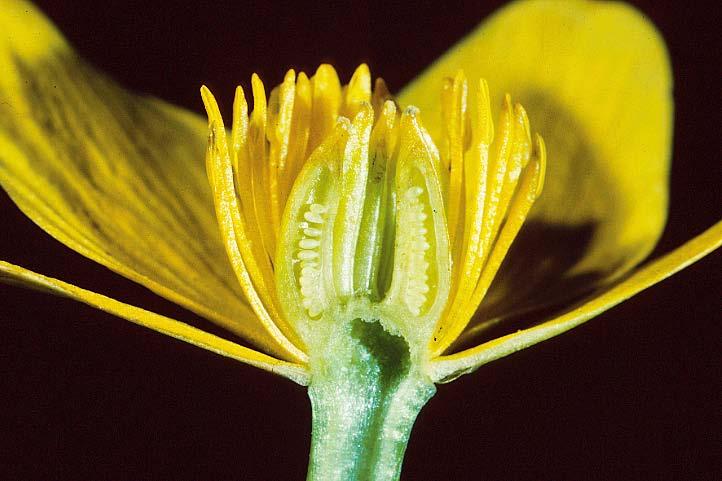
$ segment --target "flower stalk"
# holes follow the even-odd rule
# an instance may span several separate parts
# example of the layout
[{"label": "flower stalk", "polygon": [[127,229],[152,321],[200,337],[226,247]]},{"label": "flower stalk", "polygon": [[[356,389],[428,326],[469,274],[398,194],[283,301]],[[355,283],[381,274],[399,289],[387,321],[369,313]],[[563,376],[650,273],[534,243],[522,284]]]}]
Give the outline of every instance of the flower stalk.
[{"label": "flower stalk", "polygon": [[434,383],[410,361],[408,346],[403,338],[388,333],[380,323],[354,319],[335,330],[324,353],[317,358],[312,358],[313,372],[309,391],[313,412],[312,443],[307,480],[312,481],[337,481],[360,480],[390,481],[399,479],[403,458],[411,430],[418,413],[436,391]]}]

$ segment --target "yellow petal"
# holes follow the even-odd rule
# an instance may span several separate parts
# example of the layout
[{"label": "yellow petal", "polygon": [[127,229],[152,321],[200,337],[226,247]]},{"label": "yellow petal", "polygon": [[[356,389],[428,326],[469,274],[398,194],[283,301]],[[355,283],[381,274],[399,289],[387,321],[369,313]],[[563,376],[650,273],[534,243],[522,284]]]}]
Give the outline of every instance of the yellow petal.
[{"label": "yellow petal", "polygon": [[23,212],[46,231],[71,248],[175,302],[223,326],[274,354],[284,352],[263,329],[243,299],[221,243],[203,162],[208,124],[202,119],[156,100],[132,96],[87,66],[67,45],[58,32],[32,5],[16,1],[4,1],[0,24],[0,183]]},{"label": "yellow petal", "polygon": [[420,107],[433,138],[442,138],[439,95],[444,79],[462,68],[473,83],[482,76],[488,80],[492,106],[502,105],[502,95],[507,92],[526,107],[531,123],[547,142],[548,162],[544,192],[539,198],[476,317],[479,321],[574,297],[623,274],[644,258],[653,248],[665,223],[672,122],[671,73],[664,43],[657,31],[644,17],[625,4],[578,1],[515,2],[491,17],[433,65],[401,93],[401,101]]},{"label": "yellow petal", "polygon": [[141,309],[61,281],[38,274],[18,266],[0,260],[0,282],[13,284],[76,300],[145,327],[221,355],[285,377],[303,385],[308,385],[308,372],[303,365],[283,361],[219,337],[173,319]]},{"label": "yellow petal", "polygon": [[575,327],[611,308],[647,288],[661,281],[705,256],[722,245],[722,220],[701,234],[670,253],[643,266],[624,279],[581,302],[564,313],[552,319],[528,329],[522,330],[455,354],[439,357],[431,363],[431,377],[437,382],[447,382],[477,369],[482,365],[510,354],[555,336]]}]

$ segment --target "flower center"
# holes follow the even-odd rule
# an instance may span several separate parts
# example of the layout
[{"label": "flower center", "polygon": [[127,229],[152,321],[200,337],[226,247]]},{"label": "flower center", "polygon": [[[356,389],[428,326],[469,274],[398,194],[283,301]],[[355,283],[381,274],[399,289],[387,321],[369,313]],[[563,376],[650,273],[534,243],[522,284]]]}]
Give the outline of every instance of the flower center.
[{"label": "flower center", "polygon": [[420,112],[412,106],[400,111],[380,79],[373,90],[367,66],[360,66],[347,86],[342,87],[332,67],[321,66],[312,78],[291,71],[267,99],[261,80],[253,76],[253,110],[250,116],[242,88],[237,89],[232,130],[228,141],[217,104],[205,87],[202,91],[211,122],[207,164],[224,241],[239,282],[259,319],[289,352],[312,355],[315,346],[327,344],[330,333],[356,319],[381,324],[390,334],[403,336],[416,360],[440,354],[457,339],[482,301],[508,250],[542,188],[546,156],[542,138],[532,139],[525,110],[505,97],[495,137],[487,86],[482,79],[478,85],[475,108],[467,109],[467,83],[462,72],[444,82],[441,94],[442,130],[438,149],[420,122]]}]

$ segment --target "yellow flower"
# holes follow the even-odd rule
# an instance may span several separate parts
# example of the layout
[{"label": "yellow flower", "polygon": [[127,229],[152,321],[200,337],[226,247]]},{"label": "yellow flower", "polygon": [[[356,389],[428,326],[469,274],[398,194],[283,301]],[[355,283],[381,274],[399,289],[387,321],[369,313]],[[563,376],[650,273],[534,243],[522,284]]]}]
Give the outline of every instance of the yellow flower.
[{"label": "yellow flower", "polygon": [[228,140],[215,97],[204,87],[201,92],[211,122],[207,165],[222,236],[237,277],[260,321],[266,323],[289,355],[303,359],[316,340],[325,322],[336,323],[338,318],[374,318],[409,342],[424,364],[445,350],[471,318],[543,185],[546,155],[542,137],[533,139],[525,110],[506,96],[494,143],[488,87],[483,80],[478,84],[477,100],[480,106],[472,133],[467,108],[467,82],[461,71],[443,87],[443,114],[450,128],[442,135],[443,149],[441,155],[421,124],[419,110],[409,106],[401,113],[380,79],[372,93],[370,70],[363,64],[343,90],[333,67],[323,64],[312,78],[290,71],[267,103],[262,81],[253,77],[254,110],[250,118],[243,88],[237,88],[232,131]]},{"label": "yellow flower", "polygon": [[[368,443],[350,459],[380,457],[359,468],[324,459],[344,457],[343,431],[354,430],[339,419],[378,419],[368,412],[336,413],[331,393],[346,399],[367,395],[353,390],[380,372],[372,387],[383,386],[389,372],[409,388],[385,387],[387,394],[414,393],[396,413],[411,422],[398,427],[404,445],[415,414],[433,392],[433,383],[446,382],[483,364],[570,329],[680,269],[719,246],[722,236],[720,223],[678,249],[632,271],[653,248],[665,221],[672,106],[666,53],[656,31],[625,6],[587,3],[519,3],[499,13],[399,94],[399,103],[420,109],[397,108],[380,85],[371,93],[369,72],[362,66],[343,92],[332,68],[323,65],[312,79],[290,74],[267,102],[259,79],[253,80],[254,114],[247,118],[245,98],[238,94],[229,143],[213,98],[204,90],[211,126],[208,166],[211,190],[202,170],[203,121],[160,102],[133,97],[87,68],[48,24],[27,5],[11,2],[0,23],[8,33],[0,41],[0,83],[5,94],[0,132],[0,182],[20,208],[45,230],[70,247],[249,340],[258,350],[250,349],[178,322],[3,262],[0,271],[3,280],[71,297],[164,333],[311,386],[314,409],[315,477],[333,479],[321,469],[341,469],[342,478],[391,467],[390,478],[398,474],[399,459],[383,459],[384,449]],[[535,128],[541,129],[550,147],[545,192],[537,201],[545,171],[543,142],[538,141],[534,156],[525,111],[498,97],[508,90],[523,101]],[[493,327],[527,315],[534,324],[480,344],[474,341]],[[582,250],[569,252],[569,243],[544,243],[558,230],[584,240]],[[503,104],[493,144],[489,110]],[[372,365],[359,362],[359,345],[382,361]],[[378,165],[370,158],[385,162],[377,187],[369,183]],[[507,250],[524,220],[525,227],[500,271]],[[471,80],[472,95],[467,97],[462,68]],[[603,82],[588,82],[612,71],[617,74]],[[328,263],[315,262],[325,244]],[[404,365],[403,371],[383,364],[389,360]],[[387,312],[375,308],[390,298]]]}]

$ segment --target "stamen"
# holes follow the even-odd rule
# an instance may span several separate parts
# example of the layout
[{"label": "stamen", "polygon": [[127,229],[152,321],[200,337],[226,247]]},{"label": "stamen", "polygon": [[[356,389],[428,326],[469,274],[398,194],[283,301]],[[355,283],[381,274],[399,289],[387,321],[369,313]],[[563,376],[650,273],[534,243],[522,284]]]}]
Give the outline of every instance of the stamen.
[{"label": "stamen", "polygon": [[376,78],[371,101],[375,115],[376,121],[384,110],[384,106],[387,101],[391,101],[393,104],[393,97],[388,88],[385,82],[382,78]]},{"label": "stamen", "polygon": [[484,268],[478,284],[462,315],[466,320],[471,318],[485,295],[512,243],[523,224],[534,202],[538,197],[538,190],[540,183],[542,162],[536,157],[524,170],[518,190],[514,196],[511,203],[508,216]]},{"label": "stamen", "polygon": [[[233,168],[224,126],[216,100],[206,87],[202,87],[201,93],[209,118],[209,139],[206,160],[206,165],[220,230],[224,244],[237,279],[250,305],[268,332],[288,354],[300,360],[304,360],[308,358],[298,347],[297,334],[280,315],[276,307],[272,286],[266,285],[250,246],[249,238],[246,233],[248,229],[240,207],[234,183]],[[242,98],[238,103],[242,107]]]},{"label": "stamen", "polygon": [[343,100],[339,114],[350,119],[354,119],[361,109],[364,104],[370,103],[371,99],[371,77],[369,69],[366,64],[361,64],[355,71],[347,86],[343,90]]},{"label": "stamen", "polygon": [[482,262],[486,261],[498,228],[496,221],[506,176],[514,129],[513,118],[513,109],[510,96],[506,94],[499,122],[499,135],[495,142],[494,154],[490,161],[487,185],[487,194],[485,200],[484,216],[482,228],[482,242],[481,246]]},{"label": "stamen", "polygon": [[498,207],[494,221],[494,231],[498,231],[498,228],[506,215],[510,200],[515,191],[522,169],[526,166],[530,158],[531,152],[531,135],[529,129],[528,119],[526,113],[521,105],[517,104],[514,108],[514,121],[512,139],[508,160],[506,178],[503,184]]},{"label": "stamen", "polygon": [[269,153],[269,192],[271,212],[271,223],[273,227],[275,236],[277,239],[283,207],[285,200],[282,193],[281,179],[286,171],[290,135],[295,96],[295,71],[291,69],[287,73],[282,84],[272,91],[269,101],[268,122],[266,133],[270,146]]},{"label": "stamen", "polygon": [[453,79],[445,79],[442,89],[442,97],[441,101],[444,132],[442,150],[442,159],[448,172],[447,205],[447,218],[450,243],[454,252],[458,252],[455,241],[458,236],[460,215],[462,211],[462,201],[463,162],[465,147],[465,141],[467,126],[467,82],[463,72],[459,71]]},{"label": "stamen", "polygon": [[312,87],[311,82],[303,71],[297,75],[296,83],[295,96],[288,143],[288,153],[285,170],[282,174],[281,181],[281,205],[285,204],[293,184],[310,152],[307,152],[307,148],[311,129]]},{"label": "stamen", "polygon": [[533,203],[540,193],[543,181],[546,158],[543,142],[537,134],[532,154],[532,142],[528,118],[520,104],[513,107],[509,95],[505,96],[499,123],[499,135],[490,151],[493,132],[490,113],[488,88],[485,81],[479,83],[477,122],[474,141],[464,160],[465,205],[460,206],[465,213],[463,224],[464,237],[458,254],[460,262],[454,266],[453,296],[436,331],[433,353],[440,354],[457,338],[472,317],[487,291],[512,242],[519,231]]},{"label": "stamen", "polygon": [[[464,179],[465,195],[463,225],[463,240],[455,253],[455,274],[452,279],[452,297],[446,307],[444,319],[460,319],[459,312],[463,309],[477,284],[483,265],[484,254],[482,245],[486,215],[486,206],[489,177],[489,160],[490,148],[493,138],[493,125],[488,87],[486,81],[481,79],[478,86],[477,97],[477,118],[473,137],[474,141],[464,158]],[[443,339],[449,327],[441,323],[437,330],[435,340]]]},{"label": "stamen", "polygon": [[[243,89],[239,86],[236,90],[233,107],[233,119],[231,135],[231,162],[234,176],[235,188],[241,203],[240,216],[246,226],[245,234],[248,238],[248,251],[243,253],[247,263],[257,265],[261,278],[253,281],[257,284],[262,282],[266,291],[271,293],[274,282],[274,275],[270,256],[266,253],[252,194],[253,187],[252,176],[248,174],[253,171],[253,163],[249,157],[249,127],[248,108]],[[270,303],[273,299],[266,299],[265,303]]]},{"label": "stamen", "polygon": [[263,83],[257,75],[253,73],[252,80],[253,110],[250,117],[248,155],[254,205],[258,222],[258,228],[261,233],[266,254],[271,259],[275,258],[276,242],[276,230],[268,220],[272,218],[268,187],[270,183],[269,174],[268,150],[266,136],[267,114],[266,94]]},{"label": "stamen", "polygon": [[310,155],[332,131],[335,126],[341,103],[341,85],[337,74],[334,68],[327,64],[322,64],[317,70],[311,79],[312,100],[311,105],[311,121],[307,151],[307,155]]}]

